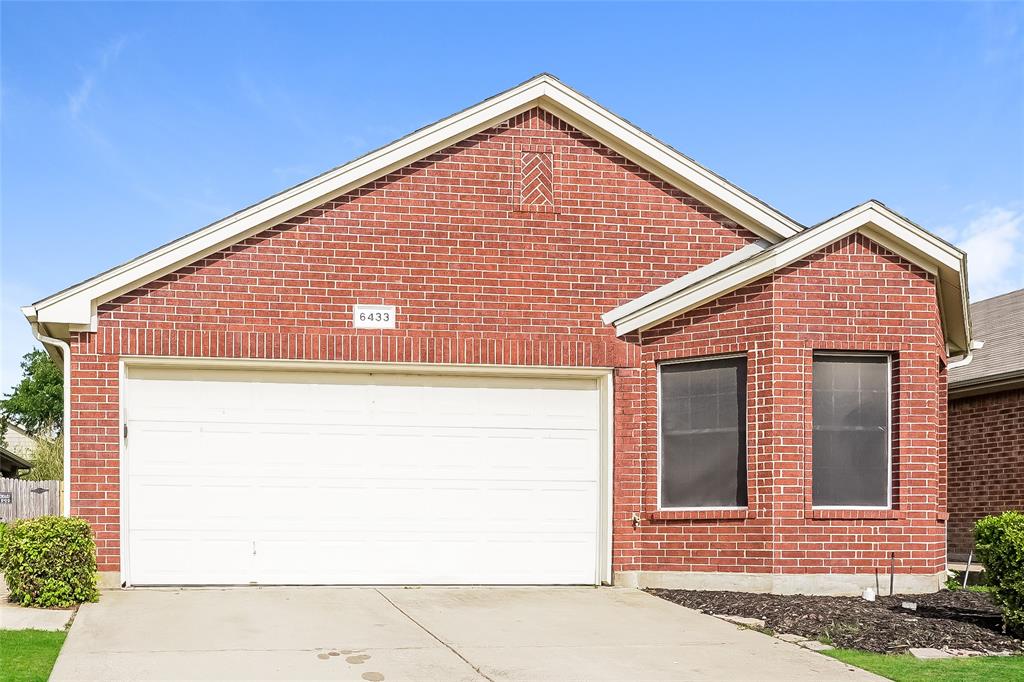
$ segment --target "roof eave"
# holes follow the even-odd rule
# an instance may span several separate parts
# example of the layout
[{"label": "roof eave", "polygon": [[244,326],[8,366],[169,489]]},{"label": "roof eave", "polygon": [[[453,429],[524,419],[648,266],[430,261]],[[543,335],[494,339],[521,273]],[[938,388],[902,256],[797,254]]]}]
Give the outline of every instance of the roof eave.
[{"label": "roof eave", "polygon": [[950,382],[948,389],[948,397],[953,399],[1013,390],[1024,388],[1024,369],[957,382]]},{"label": "roof eave", "polygon": [[402,138],[393,143],[245,209],[128,262],[46,298],[31,306],[36,321],[65,331],[96,331],[98,306],[155,279],[275,225],[448,146],[538,105],[643,167],[759,235],[774,242],[801,232],[802,226],[550,76],[544,73],[522,84]]},{"label": "roof eave", "polygon": [[[646,330],[766,276],[851,234],[858,232],[921,267],[936,278],[937,298],[943,325],[945,340],[951,352],[966,352],[971,339],[967,286],[966,254],[890,210],[879,202],[872,200],[851,209],[812,229],[793,236],[761,254],[748,258],[646,305],[622,315],[606,314],[606,322],[615,325],[617,335]],[[615,310],[627,309],[628,303]]]}]

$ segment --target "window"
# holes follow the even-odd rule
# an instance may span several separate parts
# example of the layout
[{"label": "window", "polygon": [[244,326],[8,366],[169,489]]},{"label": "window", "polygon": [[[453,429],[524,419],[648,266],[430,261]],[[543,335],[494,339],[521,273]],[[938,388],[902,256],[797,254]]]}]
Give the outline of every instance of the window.
[{"label": "window", "polygon": [[890,465],[890,361],[887,355],[830,354],[820,353],[813,357],[813,434],[812,499],[815,507],[889,507],[891,498]]},{"label": "window", "polygon": [[746,439],[746,358],[740,357],[710,360],[682,362],[662,365],[660,369],[660,427],[661,433],[660,508],[742,507],[747,505]]}]

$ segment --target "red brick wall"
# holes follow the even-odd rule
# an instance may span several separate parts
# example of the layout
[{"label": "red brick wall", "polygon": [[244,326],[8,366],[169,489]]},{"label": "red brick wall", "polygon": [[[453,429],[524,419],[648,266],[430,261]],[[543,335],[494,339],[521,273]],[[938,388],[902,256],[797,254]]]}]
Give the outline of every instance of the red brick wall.
[{"label": "red brick wall", "polygon": [[949,477],[948,482],[949,520],[948,549],[951,559],[965,559],[973,547],[973,525],[979,518],[1009,510],[1024,510],[1024,388],[950,400],[949,408]]},{"label": "red brick wall", "polygon": [[[895,552],[899,573],[935,574],[943,569],[945,529],[939,474],[945,451],[941,364],[944,358],[931,276],[860,236],[843,239],[808,259],[642,334],[642,424],[641,493],[650,519],[639,535],[644,570],[803,573],[871,573],[877,567],[887,573],[890,552]],[[737,353],[747,354],[748,472],[749,505],[746,511],[657,511],[657,363],[665,360]],[[861,350],[890,352],[893,357],[894,509],[890,511],[814,510],[811,505],[811,399],[812,355],[815,350]]]},{"label": "red brick wall", "polygon": [[[98,332],[73,336],[71,510],[92,520],[97,533],[101,571],[118,567],[118,359],[121,354],[543,365],[608,366],[622,368],[615,380],[621,395],[629,395],[637,351],[599,320],[603,312],[756,240],[755,236],[546,113],[530,111],[100,307]],[[519,177],[524,153],[551,153],[553,162],[549,178],[552,201],[524,212]],[[351,306],[355,303],[398,305],[397,330],[352,330]],[[627,413],[616,424],[616,456],[636,457]],[[615,511],[618,527],[627,527],[630,511],[619,505]],[[525,178],[536,185],[537,173]]]},{"label": "red brick wall", "polygon": [[[935,492],[942,444],[935,445],[936,407],[920,395],[937,374],[935,294],[925,276],[866,242],[851,242],[674,322],[679,338],[659,340],[665,329],[617,340],[601,313],[754,241],[756,237],[551,116],[535,109],[101,306],[97,332],[72,335],[72,511],[91,520],[98,536],[100,570],[116,570],[119,562],[118,361],[122,355],[149,355],[615,367],[613,569],[843,571],[875,561],[891,544],[906,571],[930,569],[942,553]],[[654,406],[651,385],[655,354],[712,354],[742,345],[754,348],[750,366],[758,430],[750,436],[756,481],[751,485],[751,518],[707,522],[646,520],[634,530],[630,515],[652,510],[657,444],[651,435]],[[900,352],[901,418],[923,430],[900,432],[900,508],[893,519],[807,519],[803,501],[806,428],[800,413],[810,348],[821,339],[868,345]],[[398,305],[397,330],[352,330],[351,307],[355,302]],[[840,535],[839,544],[825,548],[826,532]]]}]

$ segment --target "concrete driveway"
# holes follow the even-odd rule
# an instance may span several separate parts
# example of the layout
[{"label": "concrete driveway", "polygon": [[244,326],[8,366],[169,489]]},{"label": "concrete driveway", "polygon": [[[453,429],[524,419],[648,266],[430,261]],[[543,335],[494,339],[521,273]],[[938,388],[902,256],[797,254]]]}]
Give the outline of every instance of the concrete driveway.
[{"label": "concrete driveway", "polygon": [[409,680],[876,680],[880,679],[824,656],[664,601],[637,590],[608,588],[309,588],[149,589],[104,592],[100,602],[81,607],[50,680],[198,679],[351,680],[374,682]]}]

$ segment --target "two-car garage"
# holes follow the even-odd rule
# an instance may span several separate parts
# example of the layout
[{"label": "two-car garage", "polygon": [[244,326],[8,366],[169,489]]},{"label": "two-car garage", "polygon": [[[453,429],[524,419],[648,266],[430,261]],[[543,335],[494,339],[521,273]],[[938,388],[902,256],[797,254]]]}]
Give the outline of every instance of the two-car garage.
[{"label": "two-car garage", "polygon": [[127,365],[122,394],[125,431],[122,462],[123,523],[122,576],[127,584],[594,584],[604,579],[607,559],[607,433],[606,376],[594,371],[577,375],[384,371],[366,368],[187,366]]}]

